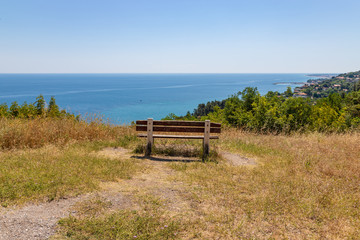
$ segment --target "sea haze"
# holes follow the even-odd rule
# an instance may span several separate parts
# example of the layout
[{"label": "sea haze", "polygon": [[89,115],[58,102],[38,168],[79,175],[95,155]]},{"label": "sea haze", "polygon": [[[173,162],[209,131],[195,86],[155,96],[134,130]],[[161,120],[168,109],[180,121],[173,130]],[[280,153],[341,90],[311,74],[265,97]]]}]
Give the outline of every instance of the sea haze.
[{"label": "sea haze", "polygon": [[200,103],[215,100],[221,100],[248,87],[256,87],[263,94],[270,90],[282,92],[287,89],[287,85],[273,85],[277,82],[303,82],[310,78],[303,74],[0,74],[0,103],[6,103],[10,105],[14,100],[21,104],[25,102],[32,103],[39,94],[43,94],[47,101],[51,96],[55,96],[58,105],[62,108],[77,114],[95,113],[100,114],[114,123],[128,123],[135,120],[149,118],[160,119],[171,113],[183,116],[187,111],[191,111]]}]

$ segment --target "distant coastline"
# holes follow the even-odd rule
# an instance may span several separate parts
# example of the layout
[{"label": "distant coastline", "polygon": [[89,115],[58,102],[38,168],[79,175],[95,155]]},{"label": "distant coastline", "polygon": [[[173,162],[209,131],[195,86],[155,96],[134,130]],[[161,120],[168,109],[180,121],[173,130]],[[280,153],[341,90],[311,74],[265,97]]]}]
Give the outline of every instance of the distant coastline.
[{"label": "distant coastline", "polygon": [[307,83],[305,82],[276,82],[272,84],[276,85],[303,85]]},{"label": "distant coastline", "polygon": [[337,74],[310,74],[305,76],[313,78],[315,77],[316,78],[320,78],[329,79],[333,77],[339,75]]},{"label": "distant coastline", "polygon": [[[308,74],[310,75],[306,75],[304,76],[311,78],[324,79],[331,79],[331,78],[336,76],[339,74]],[[295,85],[304,85],[308,83],[306,82],[275,82],[274,85],[290,85],[288,86]],[[312,79],[307,80],[309,81]]]}]

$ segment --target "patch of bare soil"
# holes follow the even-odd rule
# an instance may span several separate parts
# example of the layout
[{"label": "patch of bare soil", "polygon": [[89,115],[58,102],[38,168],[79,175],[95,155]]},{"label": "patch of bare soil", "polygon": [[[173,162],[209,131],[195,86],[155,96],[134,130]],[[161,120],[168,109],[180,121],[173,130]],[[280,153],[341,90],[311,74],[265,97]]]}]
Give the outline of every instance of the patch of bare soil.
[{"label": "patch of bare soil", "polygon": [[110,158],[129,157],[130,151],[130,150],[124,148],[118,147],[107,147],[109,148],[104,148],[104,149],[96,153],[97,154],[101,156],[109,157]]},{"label": "patch of bare soil", "polygon": [[256,165],[256,161],[253,159],[242,156],[241,155],[228,152],[223,152],[222,151],[221,156],[225,159],[231,164],[235,166],[253,165]]},{"label": "patch of bare soil", "polygon": [[202,161],[196,158],[162,156],[161,156],[154,156],[150,158],[146,158],[138,156],[131,156],[134,158],[142,159],[142,164],[144,167],[143,171],[132,178],[128,180],[121,180],[118,182],[108,182],[102,184],[102,188],[107,191],[121,192],[130,197],[137,196],[141,198],[147,196],[154,196],[162,202],[163,206],[168,212],[171,215],[186,211],[190,209],[190,204],[185,198],[186,193],[183,182],[179,181],[173,181],[169,178],[175,174],[175,171],[166,166],[168,162],[189,162]]}]

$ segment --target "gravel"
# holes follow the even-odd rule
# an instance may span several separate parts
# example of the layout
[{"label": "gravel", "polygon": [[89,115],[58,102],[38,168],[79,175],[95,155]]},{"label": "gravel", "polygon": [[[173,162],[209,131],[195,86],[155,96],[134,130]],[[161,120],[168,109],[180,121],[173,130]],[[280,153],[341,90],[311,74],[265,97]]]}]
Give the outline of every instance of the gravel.
[{"label": "gravel", "polygon": [[111,202],[111,210],[116,210],[130,207],[132,205],[132,201],[126,196],[119,192],[95,192],[86,194],[76,197],[38,204],[30,204],[24,207],[18,208],[4,208],[0,209],[0,240],[32,240],[47,239],[56,233],[57,227],[57,223],[61,218],[68,217],[70,214],[76,216],[76,212],[73,207],[77,202],[80,202],[99,196]]},{"label": "gravel", "polygon": [[0,240],[24,239],[30,240],[47,239],[56,232],[57,223],[59,219],[67,216],[72,212],[69,212],[72,205],[76,202],[80,200],[79,196],[78,198],[63,199],[56,201],[34,205],[29,205],[19,209],[2,209],[0,216]]}]

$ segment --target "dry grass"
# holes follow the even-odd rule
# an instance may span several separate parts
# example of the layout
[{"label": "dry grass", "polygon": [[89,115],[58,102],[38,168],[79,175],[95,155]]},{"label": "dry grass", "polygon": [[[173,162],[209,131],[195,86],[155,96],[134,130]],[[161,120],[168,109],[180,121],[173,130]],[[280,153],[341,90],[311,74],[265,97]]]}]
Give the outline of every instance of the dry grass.
[{"label": "dry grass", "polygon": [[122,136],[131,135],[132,129],[129,127],[113,126],[96,122],[89,123],[82,121],[77,121],[69,119],[62,119],[42,118],[27,120],[29,119],[10,119],[0,118],[0,148],[5,149],[32,148],[36,148],[44,146],[48,144],[65,145],[70,142],[79,141],[112,141]]},{"label": "dry grass", "polygon": [[[91,211],[90,216],[79,219],[71,217],[61,222],[63,234],[75,239],[83,239],[87,237],[110,239],[118,237],[132,237],[140,232],[142,238],[156,238],[213,239],[360,239],[360,133],[326,135],[317,133],[286,136],[260,135],[229,129],[223,132],[218,140],[211,141],[211,148],[236,153],[242,156],[256,159],[257,166],[232,166],[219,159],[217,163],[162,163],[161,169],[168,166],[177,171],[169,177],[184,186],[184,199],[190,203],[190,211],[175,215],[172,228],[164,229],[164,225],[171,221],[164,213],[162,205],[150,205],[139,211],[122,210],[118,213],[99,215],[106,208],[106,204],[100,201],[90,202],[80,207],[85,211]],[[0,146],[3,150],[0,154],[0,200],[2,205],[12,204],[32,200],[50,200],[94,190],[98,188],[101,181],[113,181],[119,178],[128,178],[137,172],[138,167],[145,166],[141,160],[110,158],[93,154],[93,152],[108,146],[121,146],[134,150],[140,143],[145,145],[145,140],[138,140],[133,129],[129,127],[116,127],[103,124],[50,119],[18,120],[0,119]],[[201,141],[173,140],[157,140],[159,154],[172,155],[198,155],[201,148]],[[160,179],[170,185],[169,179]]]},{"label": "dry grass", "polygon": [[49,145],[45,147],[37,149],[30,149],[4,152],[0,156],[0,202],[2,206],[22,203],[28,201],[50,201],[99,189],[99,184],[103,181],[115,181],[122,178],[130,178],[136,171],[139,167],[135,159],[110,158],[98,156],[92,153],[92,146],[76,145],[60,148]]},{"label": "dry grass", "polygon": [[100,199],[93,200],[80,203],[78,207],[80,211],[81,215],[76,217],[70,216],[59,221],[60,229],[57,236],[52,239],[110,239],[171,239],[180,239],[178,233],[181,228],[180,220],[172,219],[164,213],[161,207],[161,200],[150,195],[146,195],[139,199],[142,208],[139,210],[121,210],[114,213],[105,212],[109,203]]},{"label": "dry grass", "polygon": [[97,189],[101,181],[113,181],[120,178],[128,178],[134,174],[139,166],[135,159],[111,158],[99,156],[92,153],[106,146],[113,146],[126,145],[133,140],[131,127],[118,127],[95,122],[89,123],[67,119],[39,119],[30,120],[20,119],[0,119],[0,148],[4,149],[0,153],[0,205],[5,206],[38,200],[49,201],[63,197],[76,195]]},{"label": "dry grass", "polygon": [[319,134],[284,136],[258,135],[234,130],[224,131],[221,137],[220,147],[250,157],[255,157],[260,165],[256,167],[235,167],[224,164],[194,164],[174,163],[170,166],[179,172],[177,179],[186,180],[192,188],[191,193],[201,212],[200,225],[203,238],[245,238],[266,239],[271,238],[280,239],[284,238],[297,239],[336,239],[351,238],[356,239],[360,237],[360,141],[360,134],[328,135]]}]

